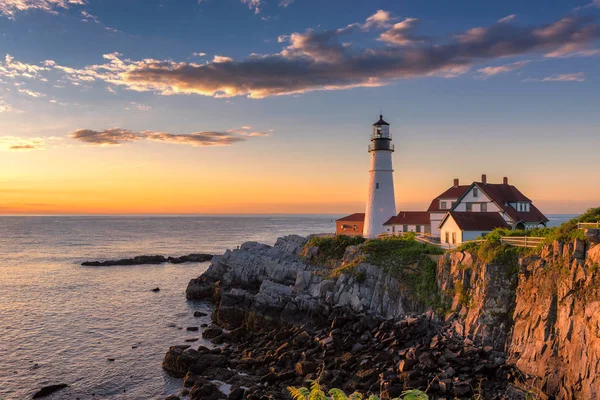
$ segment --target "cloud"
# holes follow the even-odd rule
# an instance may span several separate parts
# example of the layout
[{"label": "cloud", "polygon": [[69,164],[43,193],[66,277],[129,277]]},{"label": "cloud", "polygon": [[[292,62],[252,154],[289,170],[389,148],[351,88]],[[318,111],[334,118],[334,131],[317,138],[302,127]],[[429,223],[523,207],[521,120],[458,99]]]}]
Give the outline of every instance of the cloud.
[{"label": "cloud", "polygon": [[436,44],[424,44],[416,46],[357,49],[345,45],[339,40],[342,35],[359,30],[362,25],[356,24],[335,30],[321,31],[309,30],[303,33],[294,33],[279,40],[288,44],[280,53],[250,56],[244,60],[219,63],[197,64],[149,59],[140,61],[118,60],[122,69],[118,75],[111,78],[111,82],[138,91],[154,91],[164,94],[184,93],[220,97],[247,96],[251,98],[294,94],[317,90],[336,90],[357,87],[379,86],[386,85],[395,80],[426,76],[454,76],[477,63],[535,52],[551,51],[567,44],[587,43],[600,37],[600,26],[588,18],[566,17],[546,26],[522,28],[507,22],[499,22],[488,27],[474,28]]},{"label": "cloud", "polygon": [[91,22],[95,23],[100,24],[99,18],[95,16],[84,10],[85,11],[81,11],[82,21],[85,22]]},{"label": "cloud", "polygon": [[193,56],[198,57],[202,57],[206,56],[206,53],[202,52],[196,52],[192,53]]},{"label": "cloud", "polygon": [[126,107],[125,110],[131,110],[132,108],[139,111],[149,111],[153,109],[151,108],[153,107],[142,104],[141,104],[134,102],[130,102],[131,107]]},{"label": "cloud", "polygon": [[291,5],[296,0],[280,0],[278,4],[279,6],[280,7],[285,8]]},{"label": "cloud", "polygon": [[488,77],[517,70],[522,68],[527,65],[531,61],[527,60],[525,61],[521,61],[509,64],[498,66],[492,66],[479,69],[478,70],[482,77]]},{"label": "cloud", "polygon": [[0,97],[0,113],[13,111],[13,109],[11,105],[7,103],[6,102],[3,98]]},{"label": "cloud", "polygon": [[58,9],[66,9],[73,5],[84,5],[86,0],[0,0],[0,15],[3,15],[13,20],[18,12],[33,10],[46,11],[44,12],[56,13]]},{"label": "cloud", "polygon": [[46,146],[48,140],[53,140],[58,139],[53,137],[48,138],[38,137],[28,138],[24,138],[13,136],[0,136],[0,150],[9,151],[21,151],[40,150],[44,150]]},{"label": "cloud", "polygon": [[245,141],[247,137],[268,136],[272,131],[265,132],[253,131],[248,126],[223,132],[214,131],[196,132],[188,134],[173,134],[162,132],[148,131],[136,132],[126,129],[116,128],[99,131],[87,129],[76,130],[71,136],[72,138],[91,145],[105,146],[118,145],[131,142],[144,140],[177,144],[188,144],[196,147],[211,146],[224,146],[233,144],[237,142]]},{"label": "cloud", "polygon": [[[193,94],[223,98],[242,96],[253,98],[304,93],[319,90],[340,90],[358,87],[374,87],[388,85],[397,80],[431,76],[449,78],[462,75],[478,64],[533,53],[549,54],[561,48],[583,46],[600,38],[600,26],[593,18],[569,16],[547,25],[524,27],[513,24],[514,18],[504,18],[490,26],[473,28],[453,36],[426,39],[414,36],[412,30],[417,20],[410,18],[394,23],[398,19],[385,10],[379,10],[362,22],[335,29],[321,31],[312,29],[281,36],[282,50],[276,54],[251,54],[245,59],[235,60],[229,57],[215,56],[212,62],[195,63],[153,59],[131,60],[118,53],[105,54],[105,63],[76,68],[61,65],[49,59],[41,67],[28,65],[33,68],[51,69],[65,75],[65,79],[73,84],[84,84],[95,80],[107,83],[111,86],[142,92],[149,91],[164,95]],[[346,36],[361,35],[370,30],[382,30],[374,44],[384,42],[385,46],[358,47],[349,43]],[[41,73],[31,70],[30,75]]]},{"label": "cloud", "polygon": [[516,19],[516,15],[515,14],[511,14],[499,20],[498,19],[498,23],[508,23],[514,21]]},{"label": "cloud", "polygon": [[364,29],[369,29],[374,27],[378,27],[382,28],[389,27],[391,23],[395,18],[393,18],[390,12],[379,9],[376,13],[369,17],[368,17],[362,27]]},{"label": "cloud", "polygon": [[255,14],[259,14],[261,10],[261,0],[241,0],[241,3],[247,5],[252,11],[253,9]]},{"label": "cloud", "polygon": [[213,59],[213,63],[224,63],[234,61],[234,59],[229,57],[217,55],[215,55]]},{"label": "cloud", "polygon": [[13,79],[20,78],[29,78],[27,79],[39,78],[41,73],[50,69],[44,66],[24,63],[17,61],[10,54],[6,54],[3,62],[0,61],[0,76],[7,78]]},{"label": "cloud", "polygon": [[71,136],[72,138],[88,144],[101,145],[118,145],[127,142],[138,140],[143,137],[142,135],[127,129],[114,128],[112,129],[108,129],[101,131],[97,131],[86,129],[80,129],[75,131]]},{"label": "cloud", "polygon": [[392,28],[384,32],[379,36],[378,40],[391,44],[399,46],[404,46],[417,44],[423,42],[425,38],[420,38],[410,35],[408,32],[413,29],[414,25],[419,20],[415,18],[407,18],[402,21],[394,24]]},{"label": "cloud", "polygon": [[45,95],[39,92],[37,92],[25,89],[18,89],[18,92],[22,93],[35,98],[44,97]]},{"label": "cloud", "polygon": [[582,71],[578,73],[559,74],[541,78],[528,78],[523,80],[523,82],[585,82],[585,75]]},{"label": "cloud", "polygon": [[562,58],[585,57],[590,57],[600,55],[600,49],[592,49],[588,48],[585,44],[577,43],[570,43],[560,47],[555,50],[545,54],[545,58]]}]

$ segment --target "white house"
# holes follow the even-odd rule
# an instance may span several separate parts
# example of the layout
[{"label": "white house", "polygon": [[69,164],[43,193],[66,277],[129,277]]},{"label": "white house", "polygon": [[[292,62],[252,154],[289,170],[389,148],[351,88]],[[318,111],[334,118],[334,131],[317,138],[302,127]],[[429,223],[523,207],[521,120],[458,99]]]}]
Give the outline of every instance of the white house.
[{"label": "white house", "polygon": [[497,228],[502,227],[512,229],[528,229],[540,226],[545,226],[548,220],[532,203],[532,201],[525,196],[515,187],[508,184],[508,178],[504,178],[502,184],[488,184],[486,175],[482,175],[481,182],[473,182],[455,202],[439,224],[440,236],[441,243],[458,244],[486,234]]},{"label": "white house", "polygon": [[384,225],[387,234],[398,235],[409,232],[429,234],[431,226],[429,213],[422,211],[400,211],[397,216],[390,218]]},{"label": "white house", "polygon": [[470,185],[459,185],[459,179],[454,179],[454,185],[434,199],[432,201],[427,211],[430,217],[430,231],[432,236],[440,237],[440,232],[439,225],[448,212],[456,203],[459,197],[461,197],[470,186]]}]

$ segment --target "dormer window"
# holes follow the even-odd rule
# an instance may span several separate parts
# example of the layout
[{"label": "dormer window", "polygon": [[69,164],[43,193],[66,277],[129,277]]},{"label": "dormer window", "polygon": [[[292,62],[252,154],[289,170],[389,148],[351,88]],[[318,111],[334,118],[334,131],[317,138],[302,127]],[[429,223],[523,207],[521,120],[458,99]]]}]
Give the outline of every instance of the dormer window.
[{"label": "dormer window", "polygon": [[440,203],[440,208],[444,210],[447,209],[447,202],[443,201],[441,202]]},{"label": "dormer window", "polygon": [[475,198],[479,196],[478,192],[478,188],[474,188],[473,191],[473,197],[475,197]]}]

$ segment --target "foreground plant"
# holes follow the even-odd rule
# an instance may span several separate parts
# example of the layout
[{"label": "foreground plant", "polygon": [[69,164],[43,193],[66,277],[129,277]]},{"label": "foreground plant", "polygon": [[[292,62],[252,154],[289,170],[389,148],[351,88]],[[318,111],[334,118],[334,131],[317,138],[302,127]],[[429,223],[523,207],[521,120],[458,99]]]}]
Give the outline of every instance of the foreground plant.
[{"label": "foreground plant", "polygon": [[[366,397],[363,394],[356,392],[348,396],[341,390],[336,388],[329,390],[328,394],[325,393],[318,381],[310,381],[310,390],[305,387],[296,388],[292,387],[287,388],[290,394],[294,400],[375,400],[380,400],[380,397],[373,395]],[[389,399],[392,400],[429,400],[428,396],[423,392],[417,389],[404,391],[399,398]]]}]

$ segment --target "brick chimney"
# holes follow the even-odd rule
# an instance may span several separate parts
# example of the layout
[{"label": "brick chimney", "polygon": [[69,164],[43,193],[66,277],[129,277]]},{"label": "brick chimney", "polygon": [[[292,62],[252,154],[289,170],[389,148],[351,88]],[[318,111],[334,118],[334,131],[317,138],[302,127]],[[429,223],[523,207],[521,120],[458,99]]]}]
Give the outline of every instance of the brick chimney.
[{"label": "brick chimney", "polygon": [[508,185],[508,177],[504,177],[503,179],[503,183],[504,185]]},{"label": "brick chimney", "polygon": [[483,184],[487,184],[487,178],[486,174],[482,174],[481,180]]},{"label": "brick chimney", "polygon": [[458,187],[459,185],[459,179],[455,178],[457,179],[454,179],[454,187]]}]

